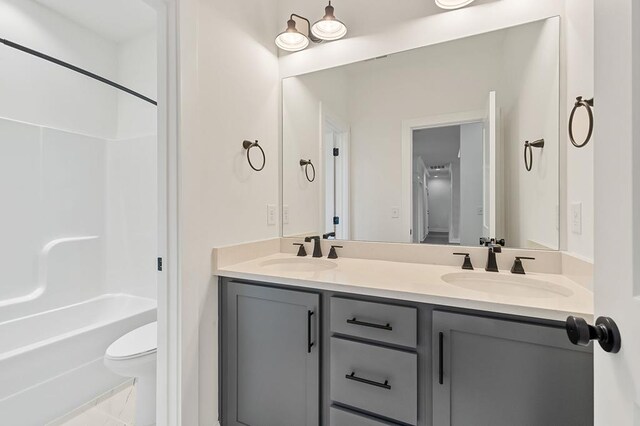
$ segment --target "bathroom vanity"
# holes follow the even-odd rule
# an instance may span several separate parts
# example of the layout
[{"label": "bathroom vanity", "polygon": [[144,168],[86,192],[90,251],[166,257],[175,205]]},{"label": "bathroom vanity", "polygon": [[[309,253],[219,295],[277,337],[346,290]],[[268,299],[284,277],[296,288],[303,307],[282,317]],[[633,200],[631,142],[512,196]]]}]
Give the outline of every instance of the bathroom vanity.
[{"label": "bathroom vanity", "polygon": [[[219,278],[221,422],[223,426],[363,426],[386,425],[436,426],[593,425],[593,348],[571,345],[564,326],[569,315],[593,322],[593,296],[589,281],[576,276],[590,274],[592,266],[559,250],[577,252],[568,243],[568,221],[560,219],[569,209],[559,177],[565,173],[565,118],[561,113],[561,28],[561,17],[553,16],[501,29],[345,63],[321,66],[299,64],[298,72],[285,72],[282,82],[280,239],[214,250],[213,275]],[[572,205],[571,233],[582,234],[582,204]]]},{"label": "bathroom vanity", "polygon": [[[289,253],[279,253],[217,268],[220,279],[221,393],[222,425],[320,425],[343,426],[406,425],[588,425],[593,423],[592,349],[572,345],[566,335],[564,320],[569,313],[590,318],[590,291],[561,275],[534,273],[522,279],[504,271],[488,278],[486,271],[462,271],[459,267],[345,258],[336,260],[301,258]],[[481,286],[483,280],[499,284],[488,290],[464,288],[465,284]]]}]

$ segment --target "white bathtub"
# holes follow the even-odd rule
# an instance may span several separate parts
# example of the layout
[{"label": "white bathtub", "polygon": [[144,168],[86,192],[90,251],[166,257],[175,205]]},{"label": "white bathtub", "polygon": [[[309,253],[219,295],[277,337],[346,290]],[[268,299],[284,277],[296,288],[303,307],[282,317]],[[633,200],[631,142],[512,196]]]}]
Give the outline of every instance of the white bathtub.
[{"label": "white bathtub", "polygon": [[105,295],[76,304],[0,323],[0,424],[15,426],[43,425],[91,400],[126,380],[108,371],[103,365],[102,358],[107,347],[120,336],[137,327],[156,320],[156,300],[126,295]]}]

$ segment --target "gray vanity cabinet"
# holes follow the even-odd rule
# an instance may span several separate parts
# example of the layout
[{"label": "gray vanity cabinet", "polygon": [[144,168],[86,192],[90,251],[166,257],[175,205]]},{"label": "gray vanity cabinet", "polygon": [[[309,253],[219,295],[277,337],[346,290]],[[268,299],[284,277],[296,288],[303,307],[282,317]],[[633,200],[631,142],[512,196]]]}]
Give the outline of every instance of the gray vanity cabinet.
[{"label": "gray vanity cabinet", "polygon": [[593,362],[591,349],[570,345],[563,328],[455,313],[434,311],[432,328],[433,392],[433,426],[451,426],[501,426],[524,425],[528,426],[567,425],[585,426],[593,424]]},{"label": "gray vanity cabinet", "polygon": [[247,425],[252,426],[319,426],[319,407],[320,401],[319,386],[319,334],[320,296],[314,293],[286,290],[242,283],[228,282],[225,291],[223,335],[224,354],[223,371],[226,391],[222,402],[226,408],[222,421],[223,426]]}]

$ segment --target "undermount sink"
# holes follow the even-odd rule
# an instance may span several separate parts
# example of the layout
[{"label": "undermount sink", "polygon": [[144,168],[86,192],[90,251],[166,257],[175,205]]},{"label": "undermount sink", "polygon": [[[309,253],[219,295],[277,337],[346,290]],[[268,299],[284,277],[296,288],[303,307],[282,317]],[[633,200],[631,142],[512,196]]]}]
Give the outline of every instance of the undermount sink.
[{"label": "undermount sink", "polygon": [[296,257],[296,258],[275,259],[267,260],[261,263],[261,267],[274,270],[297,272],[320,272],[338,267],[336,263],[328,260],[322,259]]},{"label": "undermount sink", "polygon": [[452,273],[443,275],[442,280],[451,285],[470,290],[491,294],[506,296],[536,298],[570,297],[573,293],[571,290],[557,284],[546,281],[524,276],[479,272],[466,272],[462,273]]}]

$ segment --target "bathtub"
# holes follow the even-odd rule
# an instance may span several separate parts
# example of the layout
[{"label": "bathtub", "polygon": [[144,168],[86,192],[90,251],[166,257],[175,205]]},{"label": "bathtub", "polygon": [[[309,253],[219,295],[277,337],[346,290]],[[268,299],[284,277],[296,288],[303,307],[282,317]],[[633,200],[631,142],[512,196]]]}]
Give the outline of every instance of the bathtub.
[{"label": "bathtub", "polygon": [[102,358],[107,347],[120,336],[137,327],[156,320],[156,300],[121,294],[99,296],[79,303],[7,321],[0,322],[0,424],[16,426],[42,425],[67,413],[127,380],[112,373],[104,367]]}]

